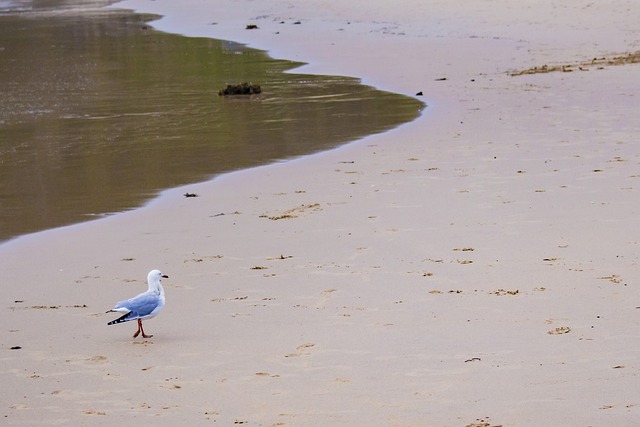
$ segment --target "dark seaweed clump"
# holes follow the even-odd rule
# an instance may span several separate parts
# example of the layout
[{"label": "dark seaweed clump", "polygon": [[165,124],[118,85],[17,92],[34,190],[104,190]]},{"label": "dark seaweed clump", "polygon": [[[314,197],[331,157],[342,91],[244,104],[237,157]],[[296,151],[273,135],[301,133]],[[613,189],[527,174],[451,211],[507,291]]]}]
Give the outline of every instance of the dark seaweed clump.
[{"label": "dark seaweed clump", "polygon": [[218,92],[219,96],[244,95],[252,95],[261,93],[261,89],[260,85],[245,82],[240,84],[232,85],[234,84],[229,84],[223,89]]}]

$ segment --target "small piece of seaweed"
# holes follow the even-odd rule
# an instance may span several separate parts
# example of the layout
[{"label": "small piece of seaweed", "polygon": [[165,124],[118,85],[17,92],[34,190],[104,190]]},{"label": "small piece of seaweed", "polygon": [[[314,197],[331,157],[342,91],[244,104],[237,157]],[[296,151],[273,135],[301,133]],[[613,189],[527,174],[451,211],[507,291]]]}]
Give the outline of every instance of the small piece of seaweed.
[{"label": "small piece of seaweed", "polygon": [[218,92],[218,96],[243,95],[249,95],[260,94],[262,91],[260,85],[246,82],[239,84],[229,84],[223,89]]}]

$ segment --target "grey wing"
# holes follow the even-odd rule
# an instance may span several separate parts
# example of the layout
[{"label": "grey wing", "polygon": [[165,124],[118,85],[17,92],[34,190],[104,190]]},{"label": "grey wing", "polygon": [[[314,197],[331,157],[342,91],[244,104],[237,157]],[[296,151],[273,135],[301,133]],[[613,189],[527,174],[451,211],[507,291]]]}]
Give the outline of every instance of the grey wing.
[{"label": "grey wing", "polygon": [[133,298],[123,301],[117,303],[116,308],[125,308],[131,311],[127,318],[128,320],[146,316],[156,309],[159,303],[159,296],[156,294],[143,293]]}]

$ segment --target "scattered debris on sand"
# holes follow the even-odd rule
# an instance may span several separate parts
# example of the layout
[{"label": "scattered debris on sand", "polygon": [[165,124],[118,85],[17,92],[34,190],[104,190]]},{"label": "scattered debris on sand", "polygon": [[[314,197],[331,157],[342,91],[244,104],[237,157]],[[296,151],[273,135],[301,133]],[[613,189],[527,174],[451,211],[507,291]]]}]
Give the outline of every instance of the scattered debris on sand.
[{"label": "scattered debris on sand", "polygon": [[589,71],[590,68],[595,67],[598,69],[602,69],[607,66],[622,65],[640,63],[640,51],[619,55],[611,57],[596,57],[589,61],[579,63],[559,65],[545,65],[533,67],[528,69],[510,72],[510,76],[518,76],[530,74],[538,74],[554,72],[572,72],[577,70],[582,71]]}]

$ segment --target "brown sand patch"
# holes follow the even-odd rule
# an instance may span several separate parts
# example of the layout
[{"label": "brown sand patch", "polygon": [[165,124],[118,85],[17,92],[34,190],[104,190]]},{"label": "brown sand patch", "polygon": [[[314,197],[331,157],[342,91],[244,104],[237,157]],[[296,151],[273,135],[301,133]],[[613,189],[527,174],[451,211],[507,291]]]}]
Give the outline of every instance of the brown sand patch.
[{"label": "brown sand patch", "polygon": [[549,331],[547,333],[551,335],[560,335],[569,333],[571,330],[571,328],[566,326],[561,326],[563,327],[556,327],[556,328]]}]

